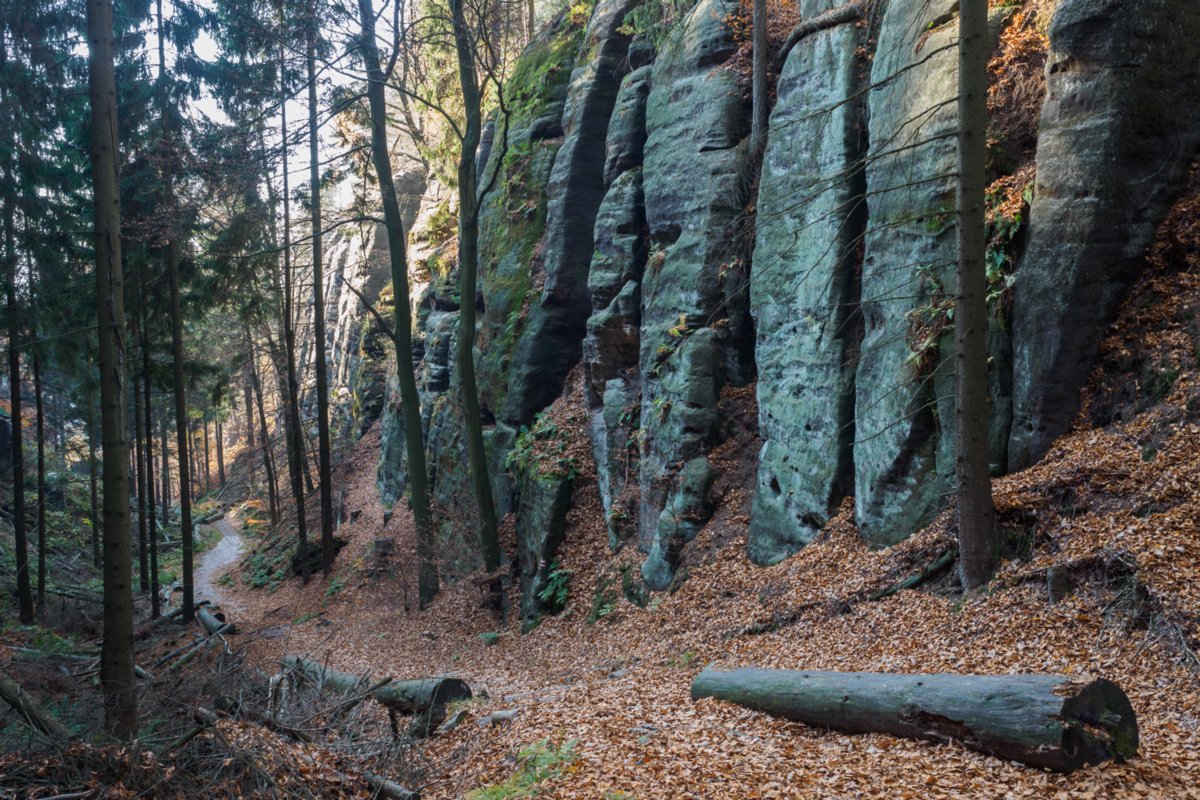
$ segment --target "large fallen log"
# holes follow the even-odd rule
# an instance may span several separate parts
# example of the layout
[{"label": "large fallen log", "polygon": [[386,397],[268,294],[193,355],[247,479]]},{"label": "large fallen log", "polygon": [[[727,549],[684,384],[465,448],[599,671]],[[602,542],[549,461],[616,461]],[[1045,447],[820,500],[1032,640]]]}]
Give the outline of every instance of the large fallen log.
[{"label": "large fallen log", "polygon": [[882,732],[908,738],[942,741],[957,741],[974,750],[1060,772],[1111,759],[1121,761],[1134,756],[1139,748],[1136,715],[1124,691],[1108,680],[1058,675],[927,675],[789,671],[750,668],[725,672],[706,668],[694,681],[691,692],[693,700],[713,697],[812,726],[854,733]]},{"label": "large fallen log", "polygon": [[[375,698],[384,705],[397,711],[410,714],[418,714],[453,701],[472,698],[472,692],[468,684],[457,678],[442,677],[414,680],[392,680],[381,686],[374,693]],[[282,663],[285,668],[293,670],[315,684],[342,694],[361,692],[367,685],[366,677],[337,671],[318,662],[298,656],[283,656]]]}]

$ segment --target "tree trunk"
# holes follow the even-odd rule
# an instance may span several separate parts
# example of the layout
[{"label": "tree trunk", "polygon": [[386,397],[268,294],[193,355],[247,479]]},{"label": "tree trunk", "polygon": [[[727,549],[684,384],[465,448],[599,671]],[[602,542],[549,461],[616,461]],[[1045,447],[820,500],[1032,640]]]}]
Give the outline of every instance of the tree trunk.
[{"label": "tree trunk", "polygon": [[208,634],[212,635],[223,630],[227,633],[233,634],[237,633],[236,626],[232,623],[227,622],[225,615],[220,612],[213,612],[210,608],[201,606],[197,610],[197,616],[202,626]]},{"label": "tree trunk", "polygon": [[142,321],[140,345],[142,353],[143,365],[144,448],[145,452],[144,457],[146,473],[145,484],[146,497],[144,505],[144,513],[148,530],[151,612],[152,618],[157,618],[161,612],[158,571],[157,550],[158,537],[155,527],[155,496],[153,446],[154,437],[151,380],[151,359],[148,341],[148,322],[144,288],[145,284],[144,277],[140,288]]},{"label": "tree trunk", "polygon": [[[25,470],[22,429],[22,389],[19,342],[21,333],[17,292],[17,256],[16,252],[13,197],[4,197],[3,221],[7,285],[8,346],[11,405],[13,483],[13,517],[19,620],[26,625],[34,620],[34,608],[29,575],[25,488]],[[7,61],[3,38],[0,36],[0,61]],[[10,182],[13,177],[12,161],[6,161],[6,172]]]},{"label": "tree trunk", "polygon": [[90,506],[93,566],[99,570],[102,565],[100,542],[99,498],[97,485],[98,481],[98,468],[96,454],[95,410],[89,403],[87,423],[88,429],[89,477]]},{"label": "tree trunk", "polygon": [[330,574],[334,557],[334,536],[329,415],[329,397],[324,297],[322,217],[319,156],[318,96],[316,68],[316,49],[317,21],[313,0],[307,0],[306,51],[309,113],[308,117],[310,170],[313,283],[314,350],[318,421],[318,481],[320,492],[322,558],[325,575]]},{"label": "tree trunk", "polygon": [[[371,117],[372,157],[379,184],[388,240],[394,300],[393,340],[396,350],[397,369],[405,431],[410,496],[417,536],[418,596],[420,607],[427,605],[437,593],[439,582],[435,556],[436,551],[423,438],[420,403],[412,362],[411,316],[407,266],[406,236],[396,194],[389,154],[386,126],[388,114],[385,96],[385,77],[382,72],[375,34],[375,19],[370,0],[359,0],[361,29],[360,52],[367,75],[367,91]],[[464,309],[473,303],[463,302]]]},{"label": "tree trunk", "polygon": [[[437,706],[443,706],[455,700],[470,699],[473,695],[469,685],[460,679],[442,677],[411,680],[391,680],[374,691],[374,697],[385,706],[406,714],[418,714]],[[284,656],[281,662],[285,668],[295,670],[311,682],[341,694],[349,694],[363,691],[369,684],[368,676],[360,676],[335,670],[318,662],[298,656]]]},{"label": "tree trunk", "polygon": [[[184,361],[183,328],[177,242],[174,231],[170,231],[166,246],[166,265],[170,283],[172,340],[180,517],[181,521],[183,610],[182,621],[191,622],[194,616],[193,554],[193,535],[191,501],[191,479],[189,459],[188,422]],[[162,0],[156,0],[158,43],[162,141],[165,154],[162,179],[164,200],[168,217],[168,225],[176,225],[171,144],[172,136],[167,105],[168,98],[165,92],[165,42],[163,32]]]},{"label": "tree trunk", "polygon": [[987,369],[986,247],[985,220],[987,109],[989,43],[987,0],[962,0],[960,7],[958,169],[958,230],[957,299],[954,317],[956,346],[955,355],[956,478],[957,514],[962,586],[971,591],[989,582],[1000,559],[1000,541],[995,524],[990,480]]},{"label": "tree trunk", "polygon": [[[148,538],[152,531],[148,531],[147,523],[152,521],[147,510],[147,503],[145,459],[146,451],[144,443],[146,439],[143,414],[142,397],[137,377],[133,376],[131,380],[134,399],[134,446],[136,471],[138,534],[139,590],[144,594],[150,590],[148,555]],[[135,314],[132,342],[139,339]]]},{"label": "tree trunk", "polygon": [[853,733],[883,732],[907,738],[960,742],[968,748],[1039,767],[1064,772],[1112,758],[1122,761],[1137,754],[1138,734],[1135,713],[1122,689],[1107,680],[1055,675],[921,675],[791,671],[744,668],[728,672],[706,669],[693,681],[692,700],[713,697],[808,725]]},{"label": "tree trunk", "polygon": [[170,488],[169,449],[167,414],[165,410],[160,414],[160,438],[162,454],[162,461],[161,522],[164,527],[169,524],[170,502]]},{"label": "tree trunk", "polygon": [[[261,443],[268,490],[268,500],[270,520],[272,525],[278,524],[280,511],[278,493],[278,486],[269,433],[261,383],[256,367],[252,357],[250,369],[251,380],[255,396],[261,430]],[[248,331],[246,340],[250,341]]]},{"label": "tree trunk", "polygon": [[211,491],[211,472],[210,468],[211,460],[210,450],[209,431],[210,423],[208,419],[203,420],[204,462],[205,491]]},{"label": "tree trunk", "polygon": [[752,127],[750,141],[750,152],[752,160],[756,163],[763,156],[767,139],[769,113],[768,102],[768,78],[767,74],[768,50],[768,20],[766,0],[753,0],[752,41]]},{"label": "tree trunk", "polygon": [[[293,498],[296,508],[297,552],[304,554],[308,552],[305,506],[304,477],[306,470],[302,429],[299,411],[299,397],[296,362],[296,347],[294,321],[290,224],[290,198],[286,101],[288,94],[286,85],[284,49],[281,45],[279,53],[279,64],[281,79],[281,96],[284,101],[280,105],[281,122],[282,202],[284,218],[282,230],[283,276],[283,319],[286,371],[289,468]],[[301,579],[306,584],[310,577],[309,563],[306,558],[301,558]]]},{"label": "tree trunk", "polygon": [[473,355],[476,330],[476,307],[479,229],[479,202],[476,157],[481,134],[481,100],[472,41],[463,9],[463,0],[449,0],[455,36],[456,49],[466,122],[459,160],[459,254],[461,306],[457,342],[457,360],[461,383],[465,435],[473,490],[479,515],[481,547],[487,572],[495,572],[500,565],[498,526],[485,450]]},{"label": "tree trunk", "polygon": [[[252,402],[252,394],[251,383],[248,378],[243,387],[243,397],[245,409],[245,416],[244,433],[246,440],[246,452],[251,456],[246,460],[248,472],[248,486],[252,489],[255,483],[255,475],[253,453],[255,446],[255,426]],[[249,347],[249,340],[247,346]]]},{"label": "tree trunk", "polygon": [[224,488],[226,481],[223,446],[224,431],[222,423],[218,420],[215,424],[215,439],[217,463],[218,479],[219,487]]},{"label": "tree trunk", "polygon": [[89,52],[89,91],[91,103],[91,148],[94,197],[94,248],[96,263],[103,472],[104,537],[104,596],[103,637],[100,677],[105,697],[106,725],[113,735],[123,740],[137,735],[137,704],[133,652],[133,621],[127,426],[125,412],[123,332],[124,328],[124,294],[121,258],[116,92],[111,0],[87,0]]},{"label": "tree trunk", "polygon": [[37,458],[36,464],[37,476],[37,528],[38,532],[37,552],[36,612],[40,617],[45,615],[46,564],[46,508],[45,437],[44,397],[39,353],[35,348],[32,353],[32,360],[35,402],[35,423]]}]

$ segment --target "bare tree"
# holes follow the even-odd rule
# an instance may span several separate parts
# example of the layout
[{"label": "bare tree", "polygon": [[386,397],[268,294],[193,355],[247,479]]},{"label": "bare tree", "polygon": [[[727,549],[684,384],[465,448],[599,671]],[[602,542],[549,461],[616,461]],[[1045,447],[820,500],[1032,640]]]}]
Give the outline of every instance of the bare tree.
[{"label": "bare tree", "polygon": [[397,369],[405,431],[410,498],[417,532],[418,588],[419,603],[423,608],[437,594],[439,581],[435,557],[435,545],[420,407],[420,399],[411,363],[412,343],[412,323],[410,310],[406,235],[399,207],[389,154],[386,128],[388,116],[384,90],[386,80],[376,40],[375,14],[370,0],[358,0],[361,31],[359,50],[366,74],[368,103],[370,108],[372,158],[380,190],[388,241],[394,299],[394,321],[390,332],[396,351]]}]

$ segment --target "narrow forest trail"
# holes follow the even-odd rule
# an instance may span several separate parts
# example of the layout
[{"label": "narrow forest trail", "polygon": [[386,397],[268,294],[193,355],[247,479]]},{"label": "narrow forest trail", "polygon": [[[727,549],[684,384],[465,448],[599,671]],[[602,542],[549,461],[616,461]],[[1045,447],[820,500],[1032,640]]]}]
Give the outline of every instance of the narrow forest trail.
[{"label": "narrow forest trail", "polygon": [[242,607],[234,598],[234,593],[220,584],[221,577],[237,564],[241,556],[244,542],[240,529],[240,524],[232,523],[227,515],[208,526],[217,529],[223,536],[213,546],[202,554],[194,576],[194,585],[195,595],[198,600],[208,600],[224,607],[233,613]]}]

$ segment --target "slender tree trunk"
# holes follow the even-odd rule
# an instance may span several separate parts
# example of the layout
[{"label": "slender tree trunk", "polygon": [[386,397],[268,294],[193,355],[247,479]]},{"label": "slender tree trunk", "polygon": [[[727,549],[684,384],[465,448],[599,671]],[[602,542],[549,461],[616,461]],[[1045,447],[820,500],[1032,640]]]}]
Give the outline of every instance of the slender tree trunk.
[{"label": "slender tree trunk", "polygon": [[46,566],[46,485],[45,462],[45,422],[43,386],[41,372],[41,359],[36,348],[32,354],[32,359],[36,414],[37,476],[37,502],[38,506],[37,525],[38,529],[37,558],[36,608],[38,616],[43,616],[45,612]]},{"label": "slender tree trunk", "polygon": [[525,7],[525,46],[528,46],[535,34],[535,0],[526,0]]},{"label": "slender tree trunk", "polygon": [[752,110],[751,157],[757,162],[764,152],[767,138],[768,120],[768,88],[767,84],[768,38],[768,18],[766,0],[753,0],[752,43]]},{"label": "slender tree trunk", "polygon": [[[283,192],[282,203],[284,217],[282,235],[283,269],[283,317],[286,372],[289,465],[293,498],[296,505],[296,518],[297,541],[302,581],[307,583],[310,577],[309,568],[304,483],[306,463],[299,410],[299,395],[297,381],[295,330],[294,325],[294,292],[292,284],[292,270],[290,224],[290,199],[288,153],[288,133],[286,102],[280,104],[281,116],[281,153]],[[284,50],[281,46],[279,55],[281,77],[285,69]],[[281,95],[285,100],[287,96],[286,81],[281,79]]]},{"label": "slender tree trunk", "polygon": [[[18,261],[16,251],[13,197],[7,196],[3,198],[3,224],[7,285],[8,349],[11,404],[13,484],[13,516],[19,620],[25,624],[30,624],[35,616],[29,574],[25,495],[25,469],[23,444],[22,389],[19,342],[21,334],[17,280]],[[4,38],[0,35],[0,64],[6,63],[7,57],[4,47]],[[13,177],[13,165],[10,159],[5,165],[10,183]]]},{"label": "slender tree trunk", "polygon": [[322,559],[325,575],[330,574],[335,556],[331,466],[331,454],[324,295],[322,216],[319,157],[318,92],[316,70],[316,49],[317,21],[313,0],[307,0],[306,53],[308,85],[309,116],[308,120],[310,169],[313,284],[314,350],[318,421],[318,480],[320,491]]},{"label": "slender tree trunk", "polygon": [[251,365],[251,375],[261,429],[261,440],[264,464],[268,487],[269,512],[272,525],[278,524],[280,514],[278,492],[278,486],[265,410],[261,381],[252,360]]},{"label": "slender tree trunk", "polygon": [[[387,110],[384,89],[385,82],[375,37],[375,19],[370,0],[358,0],[362,35],[359,46],[368,81],[367,90],[372,126],[372,157],[380,189],[388,240],[394,298],[394,341],[405,431],[410,495],[417,535],[418,597],[422,608],[437,594],[439,581],[435,558],[435,545],[423,437],[419,397],[412,365],[411,317],[407,268],[406,236],[396,194],[389,154],[386,128]],[[473,303],[463,302],[464,308]]]},{"label": "slender tree trunk", "polygon": [[111,0],[88,0],[89,82],[91,105],[91,135],[98,321],[104,497],[104,624],[100,677],[105,697],[106,723],[112,734],[122,739],[132,739],[137,733],[137,698],[134,678],[132,583],[127,429],[125,417],[124,366],[124,295],[121,260],[116,91]]},{"label": "slender tree trunk", "polygon": [[223,444],[224,432],[222,423],[218,420],[215,424],[215,439],[218,477],[219,487],[224,488],[226,481],[224,462]]},{"label": "slender tree trunk", "polygon": [[209,420],[205,419],[203,423],[204,453],[204,462],[205,492],[210,491],[212,487],[210,466],[211,462],[209,434]]},{"label": "slender tree trunk", "polygon": [[[136,376],[131,376],[131,380],[134,397],[134,444],[136,471],[138,527],[138,549],[139,591],[144,594],[150,590],[150,584],[148,554],[148,539],[152,532],[148,531],[148,523],[152,524],[153,507],[147,507],[146,473],[145,464],[146,450],[145,443],[147,439],[144,421],[140,382]],[[135,321],[133,328],[133,338],[140,342],[138,326]]]},{"label": "slender tree trunk", "polygon": [[461,305],[457,343],[457,361],[461,383],[464,422],[472,484],[479,516],[481,545],[487,571],[492,572],[499,568],[501,558],[498,536],[498,525],[485,450],[473,355],[476,329],[476,304],[478,263],[479,217],[478,177],[476,173],[476,157],[481,135],[481,100],[472,41],[465,17],[462,0],[450,0],[450,9],[454,28],[460,80],[466,120],[458,170],[459,210],[459,256]]},{"label": "slender tree trunk", "polygon": [[169,451],[167,414],[165,408],[160,415],[160,438],[162,454],[162,463],[161,520],[162,524],[165,528],[169,524],[170,504],[171,506]]},{"label": "slender tree trunk", "polygon": [[[183,326],[177,240],[172,230],[166,245],[166,265],[170,283],[173,362],[180,516],[181,520],[183,609],[180,621],[189,622],[194,618],[193,556],[193,538],[186,387],[184,365]],[[160,95],[162,128],[162,142],[165,155],[162,179],[164,200],[171,226],[177,223],[173,182],[172,132],[169,116],[165,69],[165,42],[163,32],[162,0],[156,0],[158,42]]]},{"label": "slender tree trunk", "polygon": [[96,455],[96,427],[94,407],[89,403],[87,423],[88,427],[89,477],[92,558],[94,567],[100,569],[102,565],[100,542],[100,517],[98,489],[98,465]]},{"label": "slender tree trunk", "polygon": [[252,402],[252,390],[250,381],[248,377],[243,386],[243,397],[245,409],[244,435],[246,439],[246,452],[250,455],[246,460],[248,475],[248,485],[252,490],[255,483],[255,474],[253,454],[255,447],[255,426]]},{"label": "slender tree trunk", "polygon": [[986,144],[989,41],[987,0],[962,0],[960,7],[958,182],[958,235],[957,302],[955,311],[956,365],[956,449],[957,506],[961,576],[964,587],[969,590],[985,585],[994,573],[1000,554],[991,491],[988,450],[987,334],[985,239]]},{"label": "slender tree trunk", "polygon": [[194,498],[202,493],[199,486],[198,451],[196,432],[195,428],[190,423],[188,426],[188,444],[189,472],[190,480],[189,487],[191,496]]},{"label": "slender tree trunk", "polygon": [[157,550],[158,536],[155,523],[155,505],[154,460],[153,442],[154,438],[151,369],[152,362],[148,337],[148,321],[145,291],[145,279],[143,274],[139,290],[141,310],[140,342],[143,364],[143,386],[144,430],[145,494],[144,513],[148,531],[149,557],[149,570],[152,618],[159,618],[161,611]]}]

